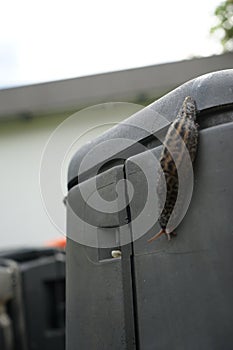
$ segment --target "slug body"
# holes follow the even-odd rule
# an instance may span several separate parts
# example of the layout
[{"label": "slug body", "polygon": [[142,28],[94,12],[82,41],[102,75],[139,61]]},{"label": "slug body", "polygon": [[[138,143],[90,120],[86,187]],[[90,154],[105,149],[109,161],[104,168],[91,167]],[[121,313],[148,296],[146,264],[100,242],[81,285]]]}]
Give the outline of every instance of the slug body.
[{"label": "slug body", "polygon": [[[151,238],[148,242],[152,242],[163,234],[167,235],[168,240],[171,240],[171,235],[175,235],[174,231],[169,232],[167,229],[167,225],[175,205],[177,198],[179,185],[177,169],[184,161],[184,150],[188,151],[193,164],[196,155],[198,140],[198,125],[195,121],[197,111],[195,102],[190,96],[186,97],[178,114],[170,126],[167,132],[163,145],[163,147],[160,158],[162,173],[159,174],[157,186],[158,199],[162,197],[163,188],[161,185],[164,175],[166,186],[166,198],[164,206],[159,218],[158,221],[161,227],[161,231]],[[172,157],[171,153],[176,155],[175,161]]]}]

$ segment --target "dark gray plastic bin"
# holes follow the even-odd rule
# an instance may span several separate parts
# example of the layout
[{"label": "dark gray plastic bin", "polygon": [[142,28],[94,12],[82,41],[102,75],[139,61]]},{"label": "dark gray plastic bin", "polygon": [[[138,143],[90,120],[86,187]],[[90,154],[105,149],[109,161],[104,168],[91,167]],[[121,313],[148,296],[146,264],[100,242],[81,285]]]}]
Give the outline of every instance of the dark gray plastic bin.
[{"label": "dark gray plastic bin", "polygon": [[[172,349],[181,350],[233,350],[233,185],[233,69],[204,75],[185,84],[152,104],[150,108],[166,117],[170,122],[174,119],[185,97],[189,95],[196,99],[200,129],[198,153],[194,168],[194,190],[190,206],[186,215],[177,229],[177,236],[170,243],[164,237],[150,244],[146,241],[159,229],[158,224],[135,241],[121,247],[117,238],[113,249],[120,249],[122,253],[121,258],[111,258],[111,249],[91,248],[74,241],[76,233],[85,235],[85,226],[76,228],[69,204],[68,210],[67,275],[67,349],[117,350],[121,349],[160,350]],[[110,236],[113,242],[118,233],[130,237],[134,235],[134,227],[129,221],[140,212],[146,193],[146,184],[142,171],[134,166],[135,159],[147,160],[147,153],[142,151],[141,144],[150,149],[159,150],[160,143],[153,134],[154,130],[145,109],[129,119],[137,126],[151,126],[150,135],[135,127],[135,132],[122,125],[117,126],[81,148],[72,160],[69,169],[68,180],[69,198],[72,208],[88,222],[97,223],[96,236],[103,237]],[[90,186],[95,182],[102,198],[113,201],[116,185],[120,179],[128,179],[134,187],[134,195],[129,205],[113,215],[100,215],[90,210],[81,195],[80,189]],[[100,154],[83,174],[78,171],[81,161],[87,152],[103,141],[123,137],[134,139],[135,144],[123,151],[116,148],[110,157],[104,157]],[[127,195],[127,188],[123,188],[118,200]]]}]

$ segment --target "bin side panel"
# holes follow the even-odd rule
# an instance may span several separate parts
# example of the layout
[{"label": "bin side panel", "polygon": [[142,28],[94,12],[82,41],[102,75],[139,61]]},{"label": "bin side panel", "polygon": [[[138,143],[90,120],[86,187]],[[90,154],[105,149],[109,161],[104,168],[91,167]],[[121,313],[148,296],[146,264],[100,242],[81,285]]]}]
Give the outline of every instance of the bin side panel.
[{"label": "bin side panel", "polygon": [[[186,349],[195,350],[232,349],[233,339],[232,327],[233,319],[233,303],[232,299],[233,291],[233,233],[232,229],[233,195],[232,179],[233,167],[233,122],[209,128],[201,131],[197,158],[194,169],[194,191],[189,209],[181,224],[176,229],[177,237],[168,242],[164,236],[150,244],[146,241],[154,234],[158,227],[154,227],[151,231],[138,240],[134,242],[134,259],[135,281],[137,300],[138,325],[140,348],[147,350],[162,349]],[[138,187],[140,175],[136,176],[128,171],[128,178],[132,183],[136,181]],[[138,210],[137,204],[131,202],[131,216]]]},{"label": "bin side panel", "polygon": [[[116,208],[116,213],[110,215],[100,214],[87,206],[94,203],[95,192],[90,191],[93,187],[93,180],[96,184],[97,190],[102,199],[110,202],[125,196],[125,190],[122,186],[122,196],[118,191],[118,198],[116,194],[116,183],[124,177],[122,165],[112,169],[71,189],[69,195],[72,206],[77,215],[81,215],[84,222],[77,227],[74,214],[68,204],[68,234],[69,238],[67,244],[67,349],[98,349],[105,350],[133,349],[133,334],[127,331],[127,327],[133,329],[133,318],[125,313],[132,314],[132,307],[128,295],[130,290],[126,291],[126,284],[122,281],[125,279],[130,280],[130,276],[129,259],[117,258],[112,258],[111,253],[112,249],[119,249],[120,243],[119,237],[121,228],[119,222],[127,217],[126,209],[121,210],[121,218]],[[78,242],[79,238],[84,238],[88,233],[97,239],[97,246],[89,247]],[[84,192],[80,191],[81,187],[85,188],[91,193],[87,201],[83,201],[81,197]],[[103,242],[113,242],[112,247],[103,248]],[[90,223],[93,225],[90,233],[87,228]],[[126,263],[127,269],[122,270]]]}]

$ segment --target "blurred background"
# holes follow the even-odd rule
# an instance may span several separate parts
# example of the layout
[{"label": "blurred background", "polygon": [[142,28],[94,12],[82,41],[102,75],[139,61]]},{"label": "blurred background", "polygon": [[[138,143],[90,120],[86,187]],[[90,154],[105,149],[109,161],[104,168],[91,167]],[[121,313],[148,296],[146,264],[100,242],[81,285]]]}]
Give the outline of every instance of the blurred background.
[{"label": "blurred background", "polygon": [[[16,1],[12,0],[1,4],[0,43],[0,125],[1,187],[0,209],[1,213],[0,230],[0,248],[37,245],[59,236],[60,233],[50,220],[44,209],[40,194],[39,175],[41,158],[45,146],[51,134],[61,122],[74,113],[86,107],[106,102],[129,102],[145,106],[188,80],[212,71],[233,68],[233,0],[224,1],[214,0],[210,2],[198,0],[189,4],[183,0],[172,2],[158,2],[146,0],[142,2],[129,1],[125,2],[121,0],[113,4],[104,0],[96,2],[88,1],[83,2],[71,1],[41,1],[37,3],[26,0]],[[80,145],[128,116],[126,111],[116,113],[80,114],[77,133],[86,135],[80,140]],[[66,171],[64,171],[63,186],[63,193],[65,196]],[[92,133],[85,133],[89,129],[99,124]],[[48,177],[48,182],[53,181],[53,177]]]}]

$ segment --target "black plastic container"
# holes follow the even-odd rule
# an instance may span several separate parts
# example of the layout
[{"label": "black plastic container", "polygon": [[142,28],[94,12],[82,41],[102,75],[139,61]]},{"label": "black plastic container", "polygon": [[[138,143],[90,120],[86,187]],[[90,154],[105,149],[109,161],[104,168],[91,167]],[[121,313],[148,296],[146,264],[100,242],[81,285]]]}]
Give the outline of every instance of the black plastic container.
[{"label": "black plastic container", "polygon": [[22,250],[17,250],[0,252],[0,303],[1,307],[0,318],[0,348],[3,350],[32,350],[36,349],[51,350],[64,350],[65,346],[65,257],[64,252],[53,249],[26,249]]}]

